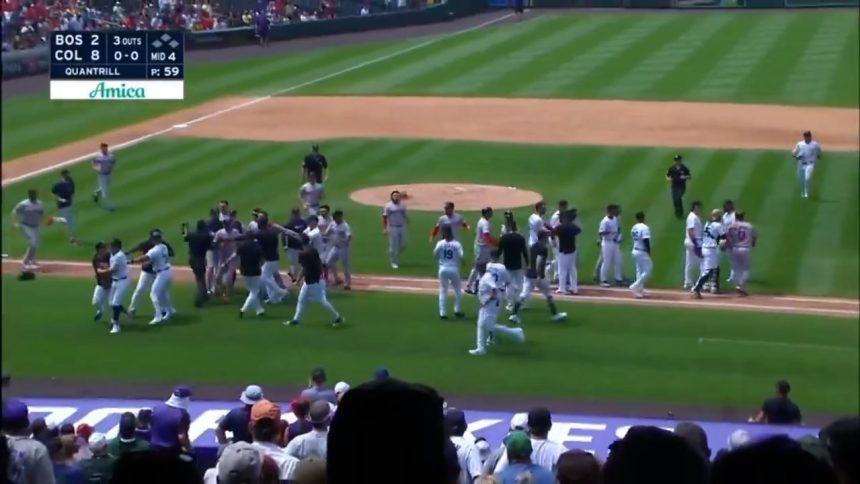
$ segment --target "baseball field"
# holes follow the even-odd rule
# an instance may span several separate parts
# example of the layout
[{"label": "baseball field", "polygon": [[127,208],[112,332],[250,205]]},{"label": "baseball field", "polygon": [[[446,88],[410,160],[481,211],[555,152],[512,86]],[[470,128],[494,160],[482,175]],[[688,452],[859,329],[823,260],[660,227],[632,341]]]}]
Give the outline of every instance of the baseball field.
[{"label": "baseball field", "polygon": [[[583,408],[612,402],[631,406],[696,407],[695,416],[745,417],[769,394],[776,378],[791,380],[795,400],[812,416],[858,411],[860,184],[858,98],[858,12],[848,10],[763,12],[532,12],[519,22],[501,11],[441,27],[438,34],[301,52],[243,49],[234,60],[189,62],[185,102],[50,102],[46,92],[2,99],[3,206],[6,213],[34,187],[51,208],[50,188],[65,167],[77,182],[77,215],[81,246],[69,246],[63,226],[43,227],[39,256],[44,266],[36,281],[18,282],[14,276],[26,243],[8,215],[3,218],[3,364],[43,396],[74,393],[71,382],[190,382],[202,385],[242,385],[250,378],[262,385],[292,387],[304,385],[309,367],[323,366],[340,380],[361,381],[380,365],[403,377],[432,384],[445,393],[477,397],[559,398]],[[185,263],[179,224],[200,220],[219,199],[228,199],[246,222],[253,207],[262,207],[282,222],[297,203],[301,158],[318,142],[331,167],[326,202],[344,211],[354,233],[352,252],[355,291],[330,290],[330,298],[348,322],[332,330],[323,311],[314,307],[301,327],[283,327],[294,309],[295,289],[286,303],[270,307],[263,319],[237,319],[238,301],[194,309],[189,272],[180,272],[172,292],[180,314],[161,328],[147,327],[149,302],[118,336],[92,320],[92,244],[118,237],[131,246],[157,226],[178,250],[174,265]],[[585,232],[579,242],[579,282],[590,285],[599,250],[595,245],[597,226],[607,203],[620,203],[626,236],[635,212],[643,209],[652,232],[654,269],[651,298],[638,302],[625,290],[583,286],[579,296],[559,298],[568,321],[554,324],[538,295],[523,316],[526,345],[502,342],[481,359],[466,353],[474,345],[476,304],[467,298],[465,321],[439,321],[436,310],[435,271],[429,234],[446,200],[453,200],[473,226],[480,207],[510,208],[523,223],[533,202],[542,198],[551,205],[564,198],[577,208]],[[665,173],[674,154],[681,153],[693,174],[684,203],[701,199],[708,210],[731,198],[758,230],[759,243],[752,256],[751,297],[709,296],[695,302],[682,289],[684,223],[675,219]],[[380,209],[393,187],[409,192],[408,246],[397,271],[389,267]],[[101,141],[112,145],[118,160],[111,189],[118,210],[108,213],[89,199],[97,181],[88,161]],[[814,172],[811,198],[802,199],[790,150],[807,128],[822,143],[823,155]],[[629,237],[624,237],[625,274],[633,275]]]}]

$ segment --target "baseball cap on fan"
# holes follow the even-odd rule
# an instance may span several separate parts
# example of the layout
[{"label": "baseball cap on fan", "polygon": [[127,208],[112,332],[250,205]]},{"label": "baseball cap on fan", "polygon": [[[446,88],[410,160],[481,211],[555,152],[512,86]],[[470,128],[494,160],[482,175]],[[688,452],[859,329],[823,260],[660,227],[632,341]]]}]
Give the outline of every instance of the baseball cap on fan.
[{"label": "baseball cap on fan", "polygon": [[263,398],[263,392],[260,386],[256,385],[248,385],[245,390],[241,394],[239,398],[241,402],[247,405],[253,405],[259,401]]},{"label": "baseball cap on fan", "polygon": [[220,457],[217,465],[218,473],[218,481],[223,483],[242,482],[259,482],[263,459],[261,453],[252,445],[242,441],[231,444],[225,448]]},{"label": "baseball cap on fan", "polygon": [[528,414],[524,412],[520,412],[513,415],[511,419],[509,429],[510,431],[521,430],[527,430],[528,424]]}]

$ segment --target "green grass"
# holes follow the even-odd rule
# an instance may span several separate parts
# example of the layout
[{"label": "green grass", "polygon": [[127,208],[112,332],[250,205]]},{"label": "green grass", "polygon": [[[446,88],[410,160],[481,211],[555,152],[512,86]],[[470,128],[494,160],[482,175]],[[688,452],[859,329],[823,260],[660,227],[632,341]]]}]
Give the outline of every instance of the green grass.
[{"label": "green grass", "polygon": [[[23,284],[4,276],[4,308],[3,341],[4,365],[21,377],[40,377],[243,383],[250,374],[261,384],[304,384],[308,367],[320,365],[349,382],[363,379],[381,365],[401,377],[433,385],[444,392],[480,394],[549,396],[589,399],[746,406],[753,409],[776,378],[788,378],[796,390],[791,394],[807,411],[836,412],[856,411],[858,403],[858,326],[854,320],[749,313],[562,303],[561,309],[569,312],[568,322],[552,323],[538,300],[522,315],[528,339],[524,347],[501,339],[486,358],[471,357],[466,351],[475,345],[474,300],[466,298],[468,320],[441,322],[436,316],[436,297],[374,293],[333,294],[332,301],[348,321],[342,329],[329,328],[328,317],[320,307],[313,306],[300,327],[282,326],[294,309],[293,302],[270,308],[264,319],[237,319],[236,304],[195,310],[191,306],[191,288],[180,284],[171,291],[181,313],[176,320],[157,328],[147,326],[149,305],[141,306],[139,318],[126,324],[121,335],[109,335],[106,323],[92,322],[91,281],[45,278]],[[797,347],[723,343],[698,343],[699,337],[801,344]]]},{"label": "green grass", "polygon": [[[649,285],[678,288],[682,282],[684,224],[674,218],[664,174],[672,153],[667,149],[539,146],[506,144],[399,140],[337,140],[322,144],[333,166],[327,189],[332,207],[344,209],[355,234],[353,256],[356,273],[390,273],[386,255],[387,241],[381,232],[380,209],[356,204],[347,197],[352,191],[367,186],[416,182],[469,182],[516,186],[541,192],[550,204],[563,197],[578,208],[585,234],[580,238],[580,280],[589,281],[598,252],[592,241],[605,205],[611,201],[622,204],[626,274],[633,275],[628,236],[634,212],[644,210],[654,238],[654,276]],[[264,143],[193,139],[158,139],[123,151],[112,189],[119,211],[110,214],[94,206],[88,196],[95,187],[95,178],[88,166],[80,165],[71,170],[78,183],[78,217],[83,247],[69,247],[61,225],[44,229],[40,258],[90,260],[93,241],[121,237],[128,245],[142,238],[155,226],[167,231],[168,241],[180,246],[179,225],[202,218],[218,199],[228,198],[246,222],[251,208],[265,206],[276,220],[286,220],[289,209],[296,204],[298,161],[307,149],[307,143]],[[794,167],[781,152],[692,150],[685,154],[694,175],[685,202],[701,199],[708,210],[730,197],[759,230],[760,246],[753,254],[751,287],[756,291],[857,297],[858,291],[858,220],[860,216],[857,184],[860,168],[855,154],[833,154],[815,170],[813,199],[801,200],[797,194]],[[410,244],[398,273],[431,276],[436,272],[427,237],[439,213],[413,211],[408,236]],[[44,198],[57,175],[50,174],[4,189],[4,213],[25,196],[27,187],[38,187]],[[4,221],[4,251],[18,257],[23,251],[23,238],[11,225],[8,215]],[[523,208],[514,211],[522,226],[531,209]],[[463,235],[467,253],[471,254],[472,231]],[[479,214],[467,213],[467,218],[474,226]],[[541,160],[541,170],[523,160]],[[181,247],[179,260],[184,260],[185,249]]]},{"label": "green grass", "polygon": [[[295,94],[343,94],[513,96],[694,100],[840,106],[860,105],[858,90],[858,13],[841,11],[727,12],[692,14],[685,12],[638,13],[581,13],[573,15],[544,16],[528,22],[495,26],[443,39],[419,49],[289,92]],[[3,100],[3,161],[59,145],[221,96],[270,94],[390,54],[426,39],[413,39],[405,42],[361,45],[309,53],[272,56],[220,63],[189,63],[185,102],[128,103],[120,109],[116,103],[50,102],[46,94]]]}]

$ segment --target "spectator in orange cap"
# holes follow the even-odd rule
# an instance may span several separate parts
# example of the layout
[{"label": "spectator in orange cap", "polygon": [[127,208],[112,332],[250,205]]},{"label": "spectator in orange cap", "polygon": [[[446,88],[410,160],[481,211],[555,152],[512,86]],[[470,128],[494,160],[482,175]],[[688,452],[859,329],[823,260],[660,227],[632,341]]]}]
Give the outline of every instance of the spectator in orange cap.
[{"label": "spectator in orange cap", "polygon": [[279,478],[283,481],[291,480],[299,460],[287,454],[286,450],[278,445],[281,434],[281,423],[282,415],[280,406],[268,400],[263,399],[252,406],[250,411],[249,428],[252,439],[252,446],[258,450],[263,456],[271,458],[277,465]]}]

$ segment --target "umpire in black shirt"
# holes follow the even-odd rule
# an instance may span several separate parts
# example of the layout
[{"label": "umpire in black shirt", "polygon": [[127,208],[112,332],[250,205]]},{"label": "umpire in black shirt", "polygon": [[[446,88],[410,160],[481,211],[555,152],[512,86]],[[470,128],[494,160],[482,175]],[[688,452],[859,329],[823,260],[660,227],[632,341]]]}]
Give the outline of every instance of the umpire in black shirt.
[{"label": "umpire in black shirt", "polygon": [[683,220],[684,214],[683,203],[682,198],[685,193],[687,181],[692,178],[689,169],[683,163],[683,159],[681,155],[674,155],[674,164],[668,169],[666,177],[671,183],[671,193],[676,217]]},{"label": "umpire in black shirt", "polygon": [[580,227],[574,223],[576,216],[576,209],[563,212],[560,217],[561,223],[553,231],[558,241],[558,265],[559,285],[557,293],[574,294],[578,293],[577,279],[578,277],[576,265],[576,237],[581,231]]},{"label": "umpire in black shirt", "polygon": [[328,162],[326,158],[320,152],[318,143],[312,146],[312,152],[305,156],[303,163],[303,173],[302,178],[303,182],[309,181],[315,174],[317,182],[322,183],[327,179]]},{"label": "umpire in black shirt", "polygon": [[196,307],[201,307],[205,301],[209,299],[206,282],[206,253],[213,248],[214,238],[205,220],[198,220],[195,232],[189,232],[187,224],[182,224],[182,233],[184,241],[188,244],[189,252],[189,264],[194,275],[197,287],[194,303]]},{"label": "umpire in black shirt", "polygon": [[512,212],[506,211],[504,215],[504,220],[506,231],[500,238],[498,246],[498,251],[505,267],[510,275],[511,282],[506,289],[506,295],[509,302],[509,310],[513,309],[512,303],[518,301],[521,293],[524,279],[523,265],[528,263],[528,257],[527,244],[525,239],[518,231]]}]

